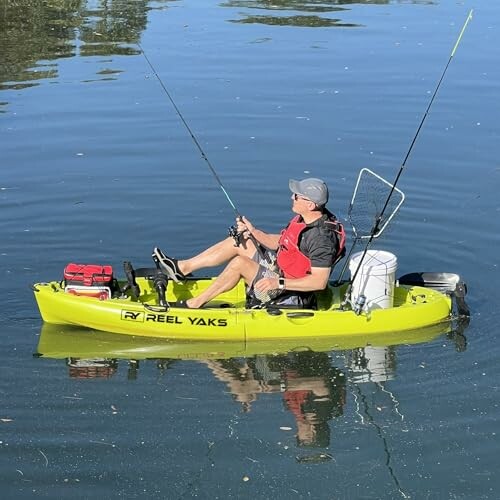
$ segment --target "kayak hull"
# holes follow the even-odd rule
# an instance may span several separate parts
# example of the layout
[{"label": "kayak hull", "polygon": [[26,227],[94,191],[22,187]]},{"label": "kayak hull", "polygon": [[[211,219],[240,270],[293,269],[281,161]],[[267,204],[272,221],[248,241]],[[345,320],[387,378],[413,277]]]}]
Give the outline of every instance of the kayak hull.
[{"label": "kayak hull", "polygon": [[[178,340],[221,341],[251,341],[301,338],[306,336],[325,337],[361,336],[418,329],[449,320],[452,312],[452,299],[448,294],[420,286],[396,286],[394,293],[394,307],[374,310],[357,315],[351,310],[340,309],[344,288],[331,286],[318,296],[318,310],[266,309],[245,309],[245,285],[241,281],[236,288],[222,295],[202,309],[193,310],[175,307],[164,308],[158,305],[158,298],[150,280],[137,278],[141,293],[138,298],[128,296],[103,300],[66,293],[59,282],[39,283],[33,287],[42,319],[48,324],[71,325],[114,333],[137,336]],[[172,283],[167,292],[167,301],[173,302],[191,297],[209,286],[213,279],[203,278],[180,284]]]}]

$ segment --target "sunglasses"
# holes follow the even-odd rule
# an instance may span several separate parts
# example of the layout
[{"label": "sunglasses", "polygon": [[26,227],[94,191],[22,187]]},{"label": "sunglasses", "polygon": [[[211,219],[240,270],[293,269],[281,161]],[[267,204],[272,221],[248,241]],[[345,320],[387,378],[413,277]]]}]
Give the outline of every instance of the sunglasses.
[{"label": "sunglasses", "polygon": [[299,198],[300,199],[307,201],[312,201],[310,200],[309,199],[299,195],[300,194],[294,193],[293,194],[293,198],[296,202]]}]

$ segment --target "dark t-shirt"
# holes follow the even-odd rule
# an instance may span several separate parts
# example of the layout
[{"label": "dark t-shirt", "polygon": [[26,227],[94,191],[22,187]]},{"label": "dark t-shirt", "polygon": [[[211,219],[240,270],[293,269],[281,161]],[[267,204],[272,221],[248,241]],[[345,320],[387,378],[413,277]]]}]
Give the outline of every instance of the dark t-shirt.
[{"label": "dark t-shirt", "polygon": [[326,213],[321,218],[314,222],[306,226],[301,234],[299,244],[300,251],[311,260],[311,267],[326,268],[332,267],[337,253],[338,245],[338,240],[334,231],[324,227],[323,222],[330,218]]},{"label": "dark t-shirt", "polygon": [[[311,267],[326,268],[332,268],[337,253],[339,242],[335,232],[324,226],[323,222],[329,219],[333,215],[327,212],[318,220],[306,226],[301,233],[299,244],[300,251],[311,260]],[[247,307],[252,307],[252,300],[256,300],[266,303],[271,299],[278,299],[280,305],[287,304],[300,308],[316,308],[315,295],[311,292],[296,292],[275,290],[270,292],[258,293],[253,288],[255,282],[263,278],[277,277],[281,274],[276,261],[276,252],[268,249],[264,251],[267,257],[263,259],[257,251],[253,258],[259,265],[259,269],[252,283],[247,290]],[[278,298],[275,297],[278,292]]]}]

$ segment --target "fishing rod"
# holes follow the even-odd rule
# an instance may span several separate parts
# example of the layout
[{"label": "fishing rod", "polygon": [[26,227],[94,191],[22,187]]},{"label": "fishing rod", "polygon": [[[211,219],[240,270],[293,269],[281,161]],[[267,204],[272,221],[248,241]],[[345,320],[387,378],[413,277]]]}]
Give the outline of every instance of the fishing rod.
[{"label": "fishing rod", "polygon": [[[170,101],[172,105],[191,137],[191,138],[208,166],[215,179],[233,210],[238,220],[242,221],[242,216],[227,191],[215,169],[211,163],[192,130],[179,109],[165,85],[140,43],[136,42],[140,50],[156,78]],[[234,225],[229,228],[229,234],[235,241],[235,246],[240,246],[242,239],[242,234],[238,233],[237,229]],[[248,237],[254,244],[261,257],[266,259],[266,254],[262,248],[262,246],[255,238],[252,234],[248,233]]]},{"label": "fishing rod", "polygon": [[364,250],[354,274],[349,281],[348,287],[346,291],[344,300],[341,306],[343,309],[349,300],[352,289],[353,282],[357,276],[367,252],[372,242],[379,230],[383,215],[396,188],[396,186],[406,166],[406,163],[410,155],[436,96],[450,64],[453,58],[464,33],[472,17],[473,9],[471,9],[461,30],[444,69],[434,91],[424,114],[422,118],[411,143],[393,183],[384,205],[377,217],[369,238],[365,246]]},{"label": "fishing rod", "polygon": [[237,217],[241,217],[239,212],[224,186],[216,171],[212,165],[200,144],[187,122],[183,116],[165,85],[161,79],[140,43],[138,41],[137,44],[147,62],[162,88],[168,97],[173,107],[187,130],[200,153],[202,157],[206,162],[210,170],[235,213]]}]

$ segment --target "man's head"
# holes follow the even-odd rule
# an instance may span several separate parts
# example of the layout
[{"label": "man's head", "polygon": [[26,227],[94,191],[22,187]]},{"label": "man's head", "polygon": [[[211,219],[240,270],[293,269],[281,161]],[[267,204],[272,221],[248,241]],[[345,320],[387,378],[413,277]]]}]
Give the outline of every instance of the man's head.
[{"label": "man's head", "polygon": [[322,209],[328,201],[329,195],[327,186],[321,179],[315,178],[307,178],[299,181],[292,179],[289,180],[289,187],[294,195],[295,201],[302,199],[309,202],[313,202],[318,208]]}]

